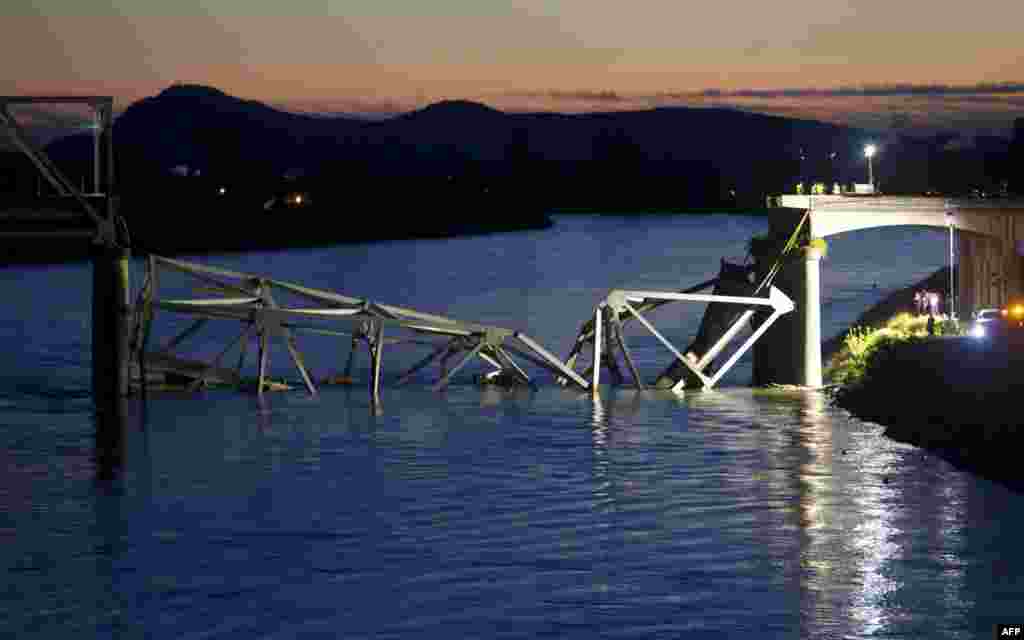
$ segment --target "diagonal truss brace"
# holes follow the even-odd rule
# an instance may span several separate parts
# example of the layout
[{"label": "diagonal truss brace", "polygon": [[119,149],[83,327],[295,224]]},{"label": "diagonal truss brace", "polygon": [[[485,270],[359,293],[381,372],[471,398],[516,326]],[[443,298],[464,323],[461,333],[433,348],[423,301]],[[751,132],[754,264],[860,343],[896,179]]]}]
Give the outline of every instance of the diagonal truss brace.
[{"label": "diagonal truss brace", "polygon": [[[215,376],[222,379],[239,380],[249,339],[256,335],[259,345],[259,376],[258,389],[261,395],[267,368],[269,337],[282,338],[310,394],[316,395],[317,390],[294,341],[294,333],[309,333],[343,338],[352,342],[344,377],[348,382],[358,342],[365,342],[370,352],[371,366],[370,394],[374,405],[379,404],[382,354],[384,345],[421,344],[436,347],[432,353],[397,378],[400,385],[418,370],[440,359],[441,375],[434,388],[445,388],[454,375],[476,357],[497,368],[489,377],[501,373],[514,383],[532,384],[529,376],[513,358],[512,353],[587,390],[587,382],[529,336],[514,330],[456,320],[399,306],[385,304],[254,275],[153,255],[146,264],[150,272],[147,287],[142,291],[140,309],[145,309],[145,334],[152,322],[152,311],[159,310],[188,315],[195,321],[155,353],[145,353],[145,341],[137,341],[140,360],[152,359],[154,364],[183,368],[193,375],[198,370],[199,381]],[[239,345],[239,364],[236,372],[219,368],[223,353],[211,364],[190,362],[175,358],[171,350],[202,327],[210,320],[232,320],[247,328],[224,353]],[[157,294],[158,273],[166,268],[194,279],[208,297],[189,299],[160,298]],[[281,306],[272,295],[274,288],[311,302],[300,306]],[[384,328],[411,332],[413,337],[384,337]],[[450,372],[447,368],[447,359],[468,351]],[[340,325],[337,330],[313,324],[314,319]],[[426,341],[415,336],[431,336],[435,341]],[[445,339],[438,348],[437,338]]]},{"label": "diagonal truss brace", "polygon": [[[692,373],[699,379],[705,389],[711,389],[772,325],[780,316],[790,312],[795,308],[793,301],[776,287],[771,287],[768,297],[748,297],[662,291],[612,290],[596,309],[593,324],[583,329],[567,365],[571,367],[580,346],[589,338],[593,340],[594,345],[592,390],[596,393],[599,380],[599,370],[601,365],[602,331],[613,331],[618,347],[624,354],[638,388],[643,388],[627,346],[616,321],[627,314],[638,321],[657,339]],[[688,359],[636,308],[652,308],[675,301],[734,304],[771,307],[773,313],[753,332],[712,376],[705,375],[704,371],[711,361],[718,356],[752,318],[754,311],[748,308],[696,363]],[[671,388],[676,394],[683,391],[685,379],[681,379]]]}]

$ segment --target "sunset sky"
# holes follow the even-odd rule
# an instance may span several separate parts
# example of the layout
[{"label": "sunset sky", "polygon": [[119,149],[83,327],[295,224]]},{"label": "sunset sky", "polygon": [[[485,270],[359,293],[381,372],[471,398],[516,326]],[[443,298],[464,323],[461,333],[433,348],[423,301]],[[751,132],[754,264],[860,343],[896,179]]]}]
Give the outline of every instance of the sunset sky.
[{"label": "sunset sky", "polygon": [[[1024,2],[1017,0],[975,0],[968,2],[873,0],[793,0],[781,2],[722,0],[703,2],[572,0],[84,0],[7,0],[0,12],[4,56],[0,56],[0,94],[113,93],[122,105],[178,82],[208,84],[235,95],[302,110],[371,112],[402,110],[443,98],[474,98],[504,109],[589,110],[651,107],[660,104],[731,104],[758,110],[885,126],[898,114],[907,113],[913,126],[942,125],[1005,128],[1015,115],[1024,115]],[[835,89],[892,85],[943,85],[929,90],[888,91],[889,95],[852,95]],[[781,95],[777,89],[811,89],[817,91]],[[997,91],[979,84],[1006,84]]]}]

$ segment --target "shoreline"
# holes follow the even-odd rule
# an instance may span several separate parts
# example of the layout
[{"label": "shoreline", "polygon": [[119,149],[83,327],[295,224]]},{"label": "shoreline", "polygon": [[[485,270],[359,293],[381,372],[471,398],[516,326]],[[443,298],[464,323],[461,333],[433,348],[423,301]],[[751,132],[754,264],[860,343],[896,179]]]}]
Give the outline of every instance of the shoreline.
[{"label": "shoreline", "polygon": [[754,217],[764,217],[769,215],[771,209],[764,207],[731,207],[727,206],[709,207],[654,207],[620,208],[598,208],[586,206],[576,207],[554,207],[549,210],[549,215],[600,215],[623,216],[664,216],[687,215],[740,215]]},{"label": "shoreline", "polygon": [[[1015,472],[1016,453],[1024,442],[1024,435],[1018,427],[1020,384],[1014,378],[1014,371],[1024,371],[1024,336],[1011,336],[1004,345],[957,336],[937,336],[907,340],[875,353],[869,362],[868,371],[860,382],[831,392],[830,402],[861,420],[879,424],[886,438],[917,447],[948,462],[956,468],[1004,485],[1014,491],[1024,491],[1024,478]],[[851,326],[823,343],[823,358],[827,371],[836,365],[843,353],[843,338],[856,326],[880,327],[890,318],[913,307],[913,293],[923,288],[942,290],[948,279],[948,266],[910,286],[894,291],[862,314]]]},{"label": "shoreline", "polygon": [[949,267],[943,267],[917,282],[892,292],[862,313],[857,319],[844,330],[822,342],[822,356],[823,370],[828,371],[834,367],[836,358],[841,355],[844,339],[854,327],[880,328],[897,313],[911,311],[914,307],[913,294],[923,289],[944,291],[949,284]]},{"label": "shoreline", "polygon": [[[171,257],[194,255],[228,254],[250,252],[271,252],[304,249],[326,248],[357,244],[398,241],[442,239],[483,236],[499,233],[551,229],[556,222],[546,213],[542,222],[531,220],[526,222],[454,224],[436,232],[419,231],[371,234],[359,234],[337,237],[337,229],[293,235],[285,240],[275,236],[251,237],[242,240],[217,237],[212,241],[200,243],[185,238],[183,232],[159,234],[150,229],[150,234],[133,234],[134,246],[133,255],[147,255],[152,252]],[[85,261],[90,258],[91,243],[80,240],[43,240],[26,243],[0,242],[0,269],[22,266],[56,265]],[[159,235],[166,239],[160,247],[154,247],[149,241],[148,235]]]},{"label": "shoreline", "polygon": [[862,383],[836,392],[834,403],[859,419],[876,423],[883,427],[883,435],[895,441],[916,446],[947,461],[957,468],[1002,484],[1015,491],[1024,491],[1024,480],[1018,472],[1018,453],[1024,440],[1017,417],[1021,387],[1014,378],[1015,372],[1024,369],[1024,342],[1018,337],[1010,342],[1015,348],[996,347],[968,337],[938,337],[898,343],[883,352],[877,352]]},{"label": "shoreline", "polygon": [[[759,209],[718,207],[673,209],[663,208],[620,210],[599,209],[587,207],[550,208],[539,219],[535,216],[524,221],[453,222],[441,230],[427,231],[421,228],[406,232],[360,232],[346,236],[346,230],[337,227],[290,234],[286,239],[273,235],[255,238],[253,230],[244,240],[220,230],[213,231],[213,240],[198,242],[195,234],[188,234],[175,224],[163,229],[158,224],[144,227],[132,233],[135,255],[146,255],[151,252],[170,257],[256,251],[265,252],[331,247],[367,243],[471,237],[502,233],[551,229],[555,226],[554,215],[647,216],[726,215],[742,215],[756,217],[767,215],[768,209]],[[88,260],[90,256],[90,243],[79,240],[40,240],[21,243],[13,241],[0,241],[0,269],[21,266],[66,264]],[[158,246],[151,240],[154,236],[162,239]]]}]

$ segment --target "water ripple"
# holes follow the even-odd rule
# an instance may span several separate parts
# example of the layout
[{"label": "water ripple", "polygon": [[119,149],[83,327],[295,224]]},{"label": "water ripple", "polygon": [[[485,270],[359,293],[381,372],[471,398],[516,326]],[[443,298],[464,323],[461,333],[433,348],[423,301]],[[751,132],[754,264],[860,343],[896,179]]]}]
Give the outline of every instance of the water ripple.
[{"label": "water ripple", "polygon": [[[115,483],[96,483],[95,436],[89,409],[85,300],[89,270],[80,266],[30,274],[30,290],[57,278],[69,293],[69,301],[26,299],[21,277],[0,286],[21,312],[54,319],[38,331],[28,331],[28,316],[0,321],[0,346],[9,360],[0,375],[0,545],[0,624],[22,637],[284,638],[653,637],[984,637],[1023,600],[1024,555],[1016,532],[1023,499],[883,438],[877,426],[858,422],[812,393],[766,393],[737,387],[685,395],[605,388],[600,401],[551,385],[520,394],[484,390],[459,382],[441,396],[418,388],[385,389],[383,414],[371,415],[362,389],[328,389],[315,401],[299,395],[274,395],[263,410],[250,397],[217,392],[151,398],[147,425],[125,424],[122,475]],[[262,255],[221,256],[210,262],[261,272],[271,258],[281,277],[386,300],[401,289],[411,306],[522,328],[556,348],[570,343],[579,316],[613,285],[675,288],[711,275],[722,253],[742,252],[744,240],[765,228],[764,220],[662,217],[635,219],[567,217],[556,232]],[[930,243],[869,233],[867,242],[836,240],[822,271],[829,304],[823,330],[851,320],[871,296],[864,273],[884,290],[931,266]],[[672,336],[685,339],[699,323],[699,312],[682,309],[657,320]],[[663,367],[669,358],[656,342],[637,334],[634,348],[644,370]],[[311,351],[310,367],[336,366],[337,351]],[[496,246],[504,256],[516,256],[517,270],[494,267]],[[458,255],[492,266],[467,270]],[[61,304],[80,308],[78,313],[49,313]],[[459,278],[435,278],[435,263]]]}]

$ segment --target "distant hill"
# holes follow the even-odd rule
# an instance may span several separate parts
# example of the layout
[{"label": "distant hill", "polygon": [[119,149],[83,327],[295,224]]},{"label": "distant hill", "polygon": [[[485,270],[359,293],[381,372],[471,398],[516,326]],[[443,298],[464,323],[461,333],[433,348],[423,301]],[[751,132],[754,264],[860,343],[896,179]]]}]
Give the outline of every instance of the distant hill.
[{"label": "distant hill", "polygon": [[[724,109],[677,107],[605,114],[507,113],[471,101],[451,100],[382,120],[294,114],[203,86],[179,84],[131,105],[116,119],[114,133],[120,189],[132,228],[153,242],[165,242],[177,232],[181,242],[202,242],[194,231],[201,225],[209,237],[255,237],[257,229],[272,219],[281,235],[303,231],[313,236],[352,239],[449,234],[465,231],[544,225],[547,211],[583,209],[613,212],[701,209],[753,210],[764,205],[766,195],[792,191],[797,182],[865,182],[867,169],[861,151],[866,141],[880,142],[882,150],[874,165],[877,181],[886,192],[961,191],[974,187],[995,190],[1012,170],[1009,151],[992,142],[959,148],[954,136],[928,139],[883,135],[826,123]],[[75,135],[50,144],[47,151],[71,176],[88,175],[93,149],[89,135]],[[282,207],[289,193],[305,193],[304,205],[282,219],[265,217]]]},{"label": "distant hill", "polygon": [[[113,131],[117,151],[136,162],[145,162],[144,169],[157,172],[183,164],[208,170],[219,162],[229,163],[238,161],[264,163],[275,170],[286,171],[297,158],[308,158],[313,163],[329,157],[339,141],[359,129],[363,122],[354,119],[328,118],[294,114],[272,108],[259,102],[238,99],[212,88],[193,85],[177,85],[130,105],[117,119]],[[91,143],[88,134],[63,139],[50,145],[49,149],[52,156],[65,162],[73,162],[88,157]]]},{"label": "distant hill", "polygon": [[[830,124],[719,109],[663,108],[646,111],[568,115],[552,113],[504,113],[481,104],[460,100],[446,101],[378,122],[341,117],[327,118],[288,113],[254,101],[240,100],[208,86],[178,85],[131,105],[116,121],[115,136],[118,152],[131,160],[127,173],[163,172],[182,164],[226,176],[236,173],[282,174],[293,167],[317,173],[330,164],[360,164],[370,173],[394,175],[431,175],[467,171],[471,163],[479,173],[495,175],[537,160],[556,164],[563,172],[583,169],[572,164],[622,164],[625,171],[641,168],[687,181],[692,172],[714,173],[733,190],[780,189],[798,177],[800,151],[838,152],[837,173],[864,164],[856,154],[866,134]],[[66,163],[89,159],[88,135],[62,139],[49,147],[52,155]],[[820,162],[805,162],[805,170]]]}]

